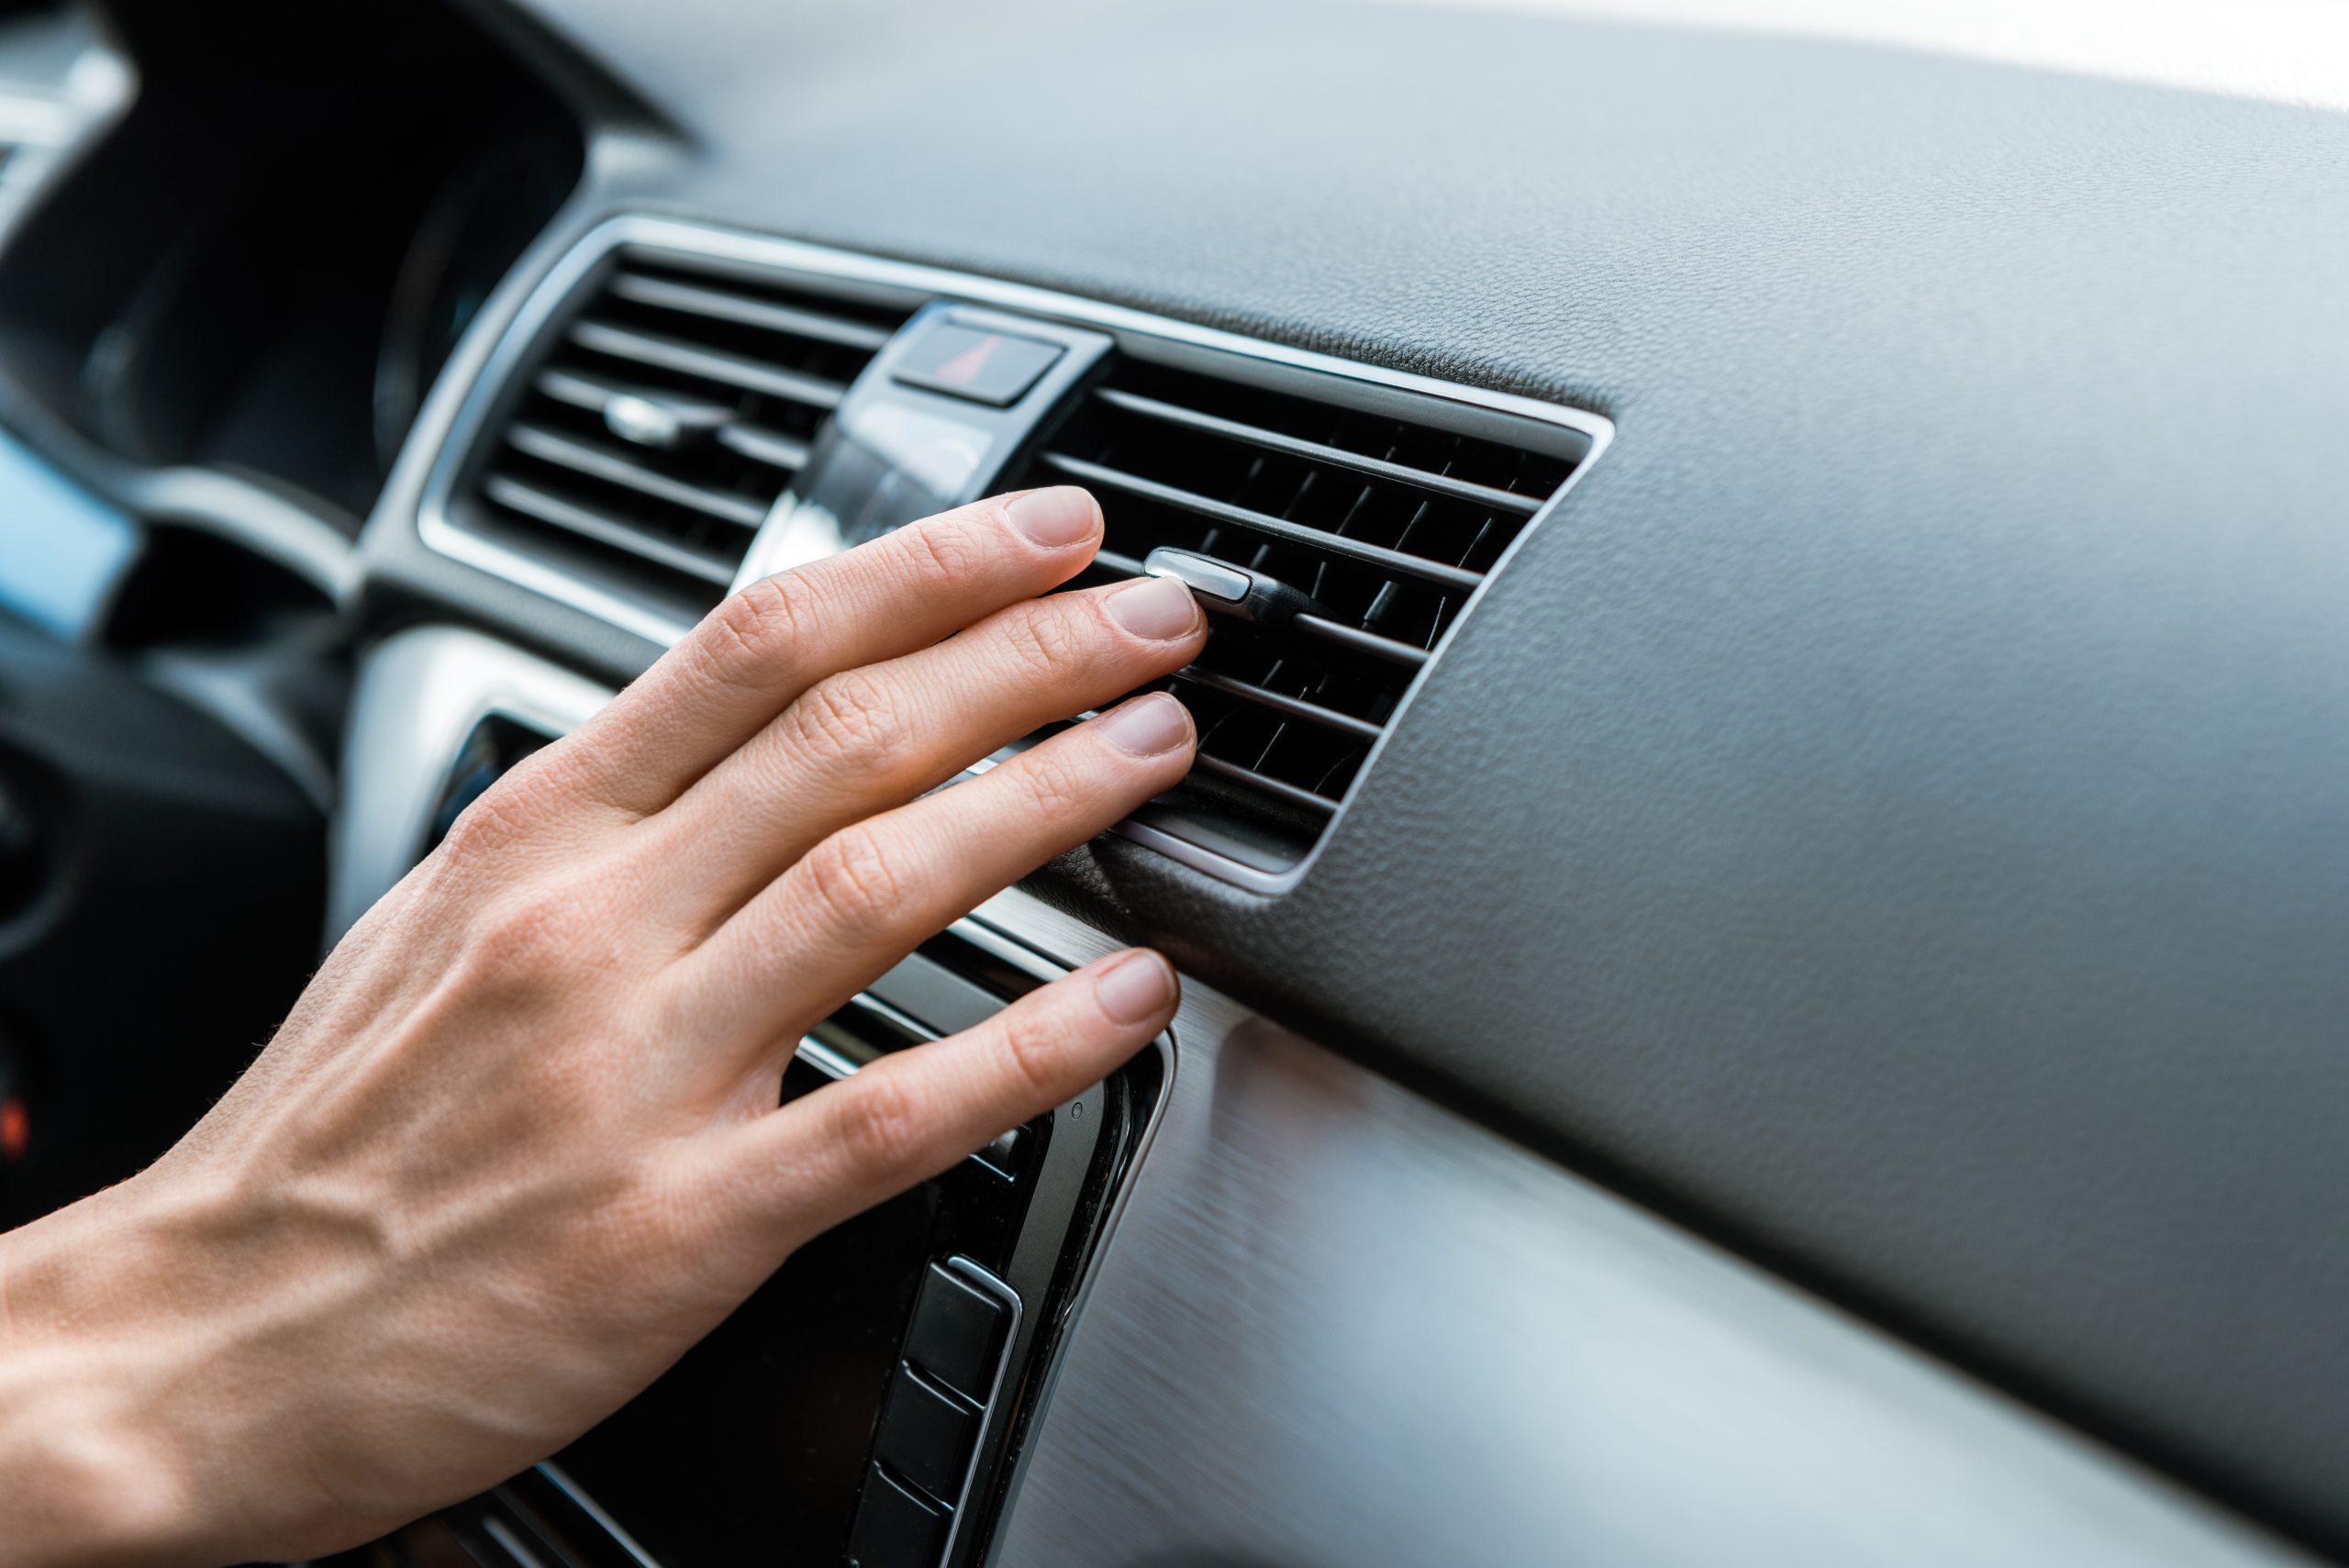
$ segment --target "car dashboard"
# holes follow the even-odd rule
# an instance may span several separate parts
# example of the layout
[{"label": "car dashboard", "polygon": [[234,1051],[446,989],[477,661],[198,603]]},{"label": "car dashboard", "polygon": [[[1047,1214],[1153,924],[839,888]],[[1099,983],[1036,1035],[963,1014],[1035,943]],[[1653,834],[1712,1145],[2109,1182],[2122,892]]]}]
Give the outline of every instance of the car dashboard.
[{"label": "car dashboard", "polygon": [[384,1568],[724,1568],[751,1562],[1240,1568],[1328,1562],[2288,1562],[2349,1551],[2349,1231],[2345,1231],[2349,890],[2349,486],[2333,454],[2349,422],[2348,122],[2332,109],[1823,38],[1519,6],[1009,0],[985,7],[484,0],[348,9],[117,0],[0,21],[0,1224],[136,1170],[233,1078],[318,958],[508,766],[581,725],[733,588],[1002,489],[1082,483],[1104,502],[1107,542],[1084,581],[1179,576],[1211,614],[1208,651],[1173,680],[1202,735],[1187,782],[938,935],[802,1042],[786,1096],[951,1031],[1129,940],[1159,945],[1186,976],[1174,1026],[1116,1077],[813,1244],[647,1393],[545,1464],[351,1555]]}]

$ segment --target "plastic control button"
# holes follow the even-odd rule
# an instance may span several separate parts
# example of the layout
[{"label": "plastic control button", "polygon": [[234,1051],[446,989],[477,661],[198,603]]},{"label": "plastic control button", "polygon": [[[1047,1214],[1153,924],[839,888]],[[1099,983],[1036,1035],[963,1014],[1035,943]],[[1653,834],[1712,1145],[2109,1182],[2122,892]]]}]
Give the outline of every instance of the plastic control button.
[{"label": "plastic control button", "polygon": [[898,383],[994,406],[1007,406],[1018,401],[1066,351],[1062,344],[942,322],[930,326],[901,351],[890,373]]},{"label": "plastic control button", "polygon": [[1145,573],[1156,577],[1172,577],[1184,582],[1197,594],[1233,605],[1245,601],[1255,584],[1248,573],[1210,557],[1167,547],[1159,547],[1151,551],[1144,563]]},{"label": "plastic control button", "polygon": [[905,1357],[934,1380],[983,1403],[991,1396],[1008,1312],[1003,1303],[946,1267],[933,1262],[928,1269],[918,1297],[904,1350]]},{"label": "plastic control button", "polygon": [[951,1501],[959,1496],[975,1444],[981,1418],[980,1410],[954,1393],[930,1381],[909,1364],[901,1362],[882,1410],[874,1449],[874,1459],[935,1498]]},{"label": "plastic control button", "polygon": [[847,1561],[856,1568],[931,1568],[938,1561],[946,1539],[951,1510],[906,1485],[879,1464],[870,1466],[849,1541]]}]

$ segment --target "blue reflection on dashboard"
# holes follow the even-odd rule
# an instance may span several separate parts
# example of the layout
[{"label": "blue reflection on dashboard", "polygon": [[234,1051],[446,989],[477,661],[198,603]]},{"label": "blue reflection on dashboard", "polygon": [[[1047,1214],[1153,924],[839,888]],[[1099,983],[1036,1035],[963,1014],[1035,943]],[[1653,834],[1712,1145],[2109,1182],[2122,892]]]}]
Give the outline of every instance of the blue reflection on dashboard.
[{"label": "blue reflection on dashboard", "polygon": [[16,441],[0,435],[0,607],[67,639],[76,639],[104,608],[117,581],[139,550],[139,531],[131,519],[74,484]]}]

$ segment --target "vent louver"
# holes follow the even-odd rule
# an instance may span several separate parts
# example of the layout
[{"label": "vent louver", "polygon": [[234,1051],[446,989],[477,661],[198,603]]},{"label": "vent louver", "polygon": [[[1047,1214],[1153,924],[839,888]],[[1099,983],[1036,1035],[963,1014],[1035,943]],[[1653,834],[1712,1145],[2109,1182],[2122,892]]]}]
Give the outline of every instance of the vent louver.
[{"label": "vent louver", "polygon": [[693,621],[722,597],[762,522],[805,462],[818,430],[854,378],[908,313],[761,279],[686,270],[634,255],[582,291],[583,298],[548,331],[495,443],[465,491],[462,520],[469,530],[527,551],[568,573],[682,622]]},{"label": "vent louver", "polygon": [[1478,585],[1590,450],[1582,432],[1330,376],[1297,376],[1283,387],[1124,358],[1040,450],[1028,482],[1086,484],[1105,503],[1107,542],[1090,581],[1139,573],[1154,550],[1180,550],[1278,582],[1287,608],[1268,620],[1216,616],[1206,651],[1172,683],[1197,717],[1202,743],[1190,784],[1138,820],[1272,874],[1297,863],[1328,823],[1411,684]]}]

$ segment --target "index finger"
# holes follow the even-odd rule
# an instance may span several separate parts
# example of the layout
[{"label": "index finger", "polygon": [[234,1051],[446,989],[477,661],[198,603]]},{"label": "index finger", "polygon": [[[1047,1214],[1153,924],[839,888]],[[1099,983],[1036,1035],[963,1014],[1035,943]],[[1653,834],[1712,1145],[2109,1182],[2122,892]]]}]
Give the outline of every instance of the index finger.
[{"label": "index finger", "polygon": [[1101,540],[1101,509],[1081,487],[1057,486],[987,499],[906,526],[846,552],[751,584],[731,595],[573,738],[577,786],[600,802],[642,817],[664,807],[818,681],[829,674],[924,649],[1017,600],[1036,596],[1067,581],[1090,562]]}]

